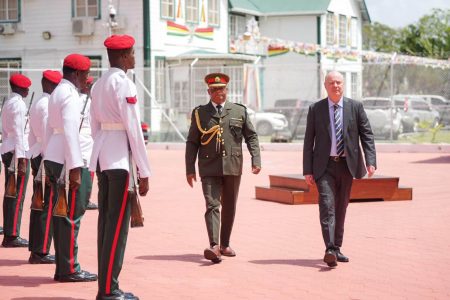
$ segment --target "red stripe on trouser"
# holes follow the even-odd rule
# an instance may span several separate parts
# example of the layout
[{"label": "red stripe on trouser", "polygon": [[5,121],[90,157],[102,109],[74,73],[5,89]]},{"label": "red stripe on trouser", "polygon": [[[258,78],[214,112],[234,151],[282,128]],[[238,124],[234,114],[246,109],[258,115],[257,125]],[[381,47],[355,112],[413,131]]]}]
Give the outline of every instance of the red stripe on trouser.
[{"label": "red stripe on trouser", "polygon": [[45,232],[44,240],[43,245],[43,252],[41,253],[48,253],[47,249],[47,245],[49,233],[50,225],[50,221],[52,217],[52,213],[53,193],[53,188],[51,185],[50,190],[50,195],[49,200],[50,198],[49,205],[47,215],[46,225]]},{"label": "red stripe on trouser", "polygon": [[75,232],[74,213],[75,209],[76,191],[78,189],[73,189],[72,192],[70,213],[71,231],[70,250],[70,272],[72,273],[76,272],[74,270],[74,252],[75,234],[74,230]]},{"label": "red stripe on trouser", "polygon": [[121,208],[118,220],[116,227],[114,238],[111,250],[106,280],[106,294],[110,294],[111,293],[110,289],[111,287],[112,271],[116,249],[120,231],[126,206],[128,191],[128,179],[129,175],[127,177]]},{"label": "red stripe on trouser", "polygon": [[91,181],[93,182],[95,172],[90,172]]},{"label": "red stripe on trouser", "polygon": [[23,189],[25,181],[25,176],[27,175],[24,175],[21,182],[19,192],[17,199],[17,202],[14,216],[13,231],[13,236],[16,236],[17,234],[17,226],[19,210],[22,196],[23,192]]}]

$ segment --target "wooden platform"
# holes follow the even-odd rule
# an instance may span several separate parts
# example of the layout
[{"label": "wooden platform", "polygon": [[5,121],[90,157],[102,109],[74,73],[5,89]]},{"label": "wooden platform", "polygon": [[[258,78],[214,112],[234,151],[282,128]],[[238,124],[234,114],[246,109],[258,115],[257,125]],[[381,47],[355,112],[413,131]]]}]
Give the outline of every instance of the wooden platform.
[{"label": "wooden platform", "polygon": [[[309,187],[302,175],[294,174],[288,175],[269,175],[270,183],[270,187],[255,187],[256,199],[278,202],[288,204],[314,204],[318,202],[318,192],[316,186]],[[399,177],[394,177],[382,176],[378,175],[371,178],[354,179],[351,192],[351,201],[378,200],[389,201],[412,200],[412,188],[406,187],[399,187]]]}]

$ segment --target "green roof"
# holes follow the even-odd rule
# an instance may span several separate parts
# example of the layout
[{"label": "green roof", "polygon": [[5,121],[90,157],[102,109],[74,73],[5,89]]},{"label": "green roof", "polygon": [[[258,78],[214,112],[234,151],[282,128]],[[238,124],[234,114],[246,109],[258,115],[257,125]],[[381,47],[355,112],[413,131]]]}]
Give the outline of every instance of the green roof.
[{"label": "green roof", "polygon": [[307,0],[229,0],[232,11],[249,12],[255,12],[262,15],[268,14],[291,13],[305,13],[312,12],[310,13],[326,12],[328,7],[330,3],[330,0],[313,0],[315,1]]}]

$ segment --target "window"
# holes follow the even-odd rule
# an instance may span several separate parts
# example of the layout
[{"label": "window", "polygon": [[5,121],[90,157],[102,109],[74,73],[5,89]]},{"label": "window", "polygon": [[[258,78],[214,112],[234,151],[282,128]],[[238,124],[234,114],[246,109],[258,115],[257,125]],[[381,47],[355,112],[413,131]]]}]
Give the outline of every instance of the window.
[{"label": "window", "polygon": [[198,23],[199,21],[199,5],[198,0],[186,0],[186,22],[191,23]]},{"label": "window", "polygon": [[19,21],[19,0],[0,0],[0,21]]},{"label": "window", "polygon": [[219,26],[220,24],[220,15],[219,4],[219,0],[208,0],[208,24],[214,26]]},{"label": "window", "polygon": [[349,32],[350,36],[350,44],[352,48],[358,48],[358,30],[357,26],[358,26],[356,18],[352,17],[350,23],[350,28]]},{"label": "window", "polygon": [[175,0],[161,0],[161,18],[168,19],[174,19],[175,17]]},{"label": "window", "polygon": [[74,0],[74,11],[73,16],[76,17],[89,17],[100,18],[100,0]]},{"label": "window", "polygon": [[19,58],[12,58],[10,59],[0,59],[0,69],[8,69],[6,70],[1,70],[0,73],[0,95],[1,99],[0,101],[3,101],[3,98],[8,96],[11,93],[9,81],[11,74],[19,72],[19,70],[21,67],[21,59]]},{"label": "window", "polygon": [[334,45],[335,43],[335,28],[334,19],[335,21],[334,14],[332,13],[328,13],[326,17],[326,44],[329,45]]},{"label": "window", "polygon": [[91,62],[90,73],[89,75],[93,77],[94,77],[94,82],[99,78],[101,77],[102,73],[101,69],[102,67],[102,57],[100,56],[87,56],[90,60]]},{"label": "window", "polygon": [[189,95],[188,82],[186,81],[176,81],[174,83],[173,94],[174,102],[173,104],[173,108],[177,108],[181,111],[187,111],[190,109],[189,106]]},{"label": "window", "polygon": [[339,46],[342,47],[346,47],[347,45],[347,17],[344,15],[339,15]]},{"label": "window", "polygon": [[155,91],[156,101],[159,103],[164,103],[166,102],[165,91],[165,58],[163,57],[155,57]]},{"label": "window", "polygon": [[351,97],[355,99],[357,99],[359,98],[358,89],[358,73],[352,72],[351,75]]},{"label": "window", "polygon": [[229,33],[231,38],[236,39],[246,31],[246,21],[245,16],[239,15],[230,14],[230,28]]}]

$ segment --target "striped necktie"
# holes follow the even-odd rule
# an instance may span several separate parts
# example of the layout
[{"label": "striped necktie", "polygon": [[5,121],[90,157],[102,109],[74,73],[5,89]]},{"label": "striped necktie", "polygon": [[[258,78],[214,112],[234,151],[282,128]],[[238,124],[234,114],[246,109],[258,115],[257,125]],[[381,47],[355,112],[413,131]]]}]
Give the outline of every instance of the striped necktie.
[{"label": "striped necktie", "polygon": [[219,116],[221,116],[222,111],[222,107],[220,104],[216,106]]},{"label": "striped necktie", "polygon": [[341,118],[342,118],[340,110],[338,105],[336,103],[334,106],[334,118],[336,138],[336,150],[337,156],[343,156],[344,152],[344,145],[343,134],[342,123]]}]

